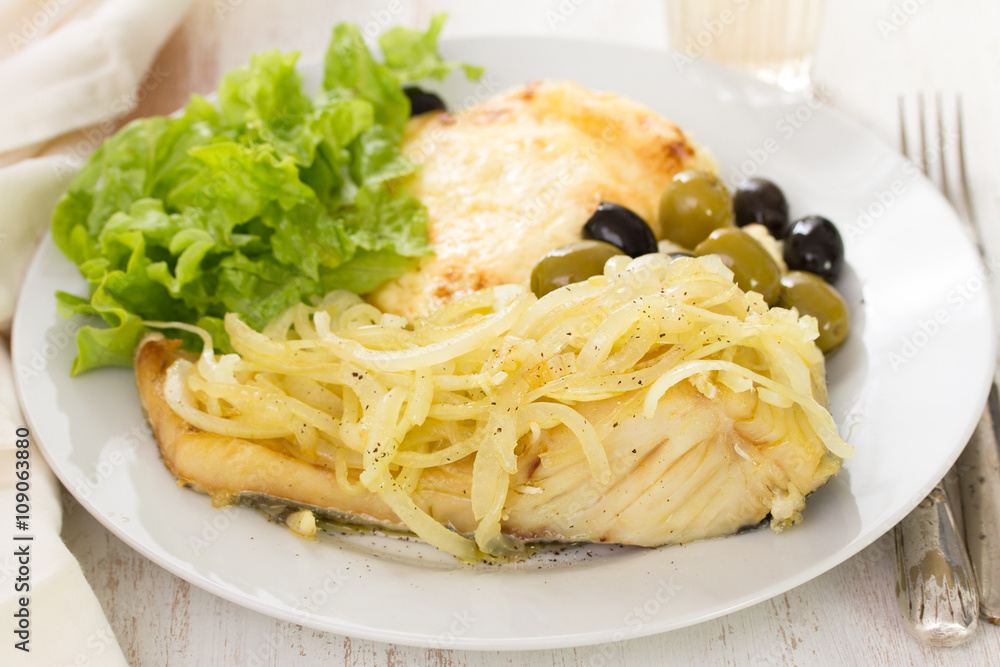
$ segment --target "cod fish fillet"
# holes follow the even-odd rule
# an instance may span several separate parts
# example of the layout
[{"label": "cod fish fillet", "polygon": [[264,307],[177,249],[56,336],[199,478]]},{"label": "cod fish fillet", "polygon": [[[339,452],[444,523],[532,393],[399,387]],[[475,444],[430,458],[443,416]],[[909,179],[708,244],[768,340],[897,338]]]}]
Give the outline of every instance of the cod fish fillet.
[{"label": "cod fish fillet", "polygon": [[407,185],[428,209],[428,233],[436,255],[424,259],[417,269],[383,285],[368,299],[381,310],[409,317],[425,316],[453,298],[490,286],[512,283],[527,285],[534,265],[547,251],[581,239],[582,226],[603,200],[632,208],[658,232],[657,206],[661,192],[675,174],[689,168],[713,168],[714,162],[675,125],[644,106],[616,95],[591,91],[571,82],[539,81],[507,91],[457,113],[427,113],[409,121],[402,149],[405,155],[423,165]]},{"label": "cod fish fillet", "polygon": [[[840,469],[841,461],[814,438],[808,437],[793,412],[764,402],[751,392],[735,393],[720,385],[711,399],[685,381],[665,392],[651,420],[641,415],[645,390],[577,406],[578,411],[599,431],[612,473],[606,482],[595,481],[575,435],[562,425],[544,432],[541,438],[526,443],[511,481],[502,524],[504,534],[528,540],[617,543],[646,546],[682,543],[733,533],[758,524],[770,515],[776,528],[797,522],[807,496]],[[405,529],[403,522],[375,493],[345,491],[331,468],[293,456],[294,445],[281,439],[248,440],[204,432],[188,424],[171,409],[163,396],[167,368],[180,357],[176,343],[156,334],[146,339],[137,353],[136,370],[141,397],[167,465],[178,479],[214,497],[217,504],[226,504],[247,493],[319,508],[318,514],[337,520]],[[425,470],[412,497],[417,506],[439,522],[467,535],[477,528],[470,501],[474,456]],[[350,485],[358,484],[358,474],[351,473]],[[610,422],[622,413],[634,416]]]}]

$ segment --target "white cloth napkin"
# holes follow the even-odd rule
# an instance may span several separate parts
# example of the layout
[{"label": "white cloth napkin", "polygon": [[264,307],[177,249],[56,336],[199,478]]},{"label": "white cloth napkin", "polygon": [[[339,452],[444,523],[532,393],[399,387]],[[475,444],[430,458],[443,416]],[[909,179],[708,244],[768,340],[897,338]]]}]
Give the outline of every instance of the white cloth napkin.
[{"label": "white cloth napkin", "polygon": [[[0,331],[8,330],[24,268],[47,225],[56,201],[87,154],[97,148],[104,132],[136,106],[136,91],[161,46],[185,14],[192,0],[0,0]],[[30,529],[24,533],[15,529],[17,429],[24,424],[14,393],[11,362],[6,341],[0,337],[0,620],[0,665],[127,665],[99,604],[76,561],[59,537],[62,519],[58,484],[33,441],[30,447]],[[27,598],[30,630],[29,653],[16,648],[21,597]],[[17,590],[20,562],[14,550],[30,543],[30,591]],[[32,535],[31,542],[13,540],[17,536]]]}]

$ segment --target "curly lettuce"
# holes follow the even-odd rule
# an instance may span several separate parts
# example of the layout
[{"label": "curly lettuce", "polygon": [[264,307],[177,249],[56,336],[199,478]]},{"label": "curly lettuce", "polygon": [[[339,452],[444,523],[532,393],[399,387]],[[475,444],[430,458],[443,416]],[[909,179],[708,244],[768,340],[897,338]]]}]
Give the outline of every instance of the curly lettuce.
[{"label": "curly lettuce", "polygon": [[228,345],[221,319],[230,311],[257,329],[291,305],[338,288],[362,294],[408,270],[432,250],[427,237],[427,211],[402,182],[417,167],[399,152],[410,103],[401,86],[428,77],[442,79],[458,67],[475,80],[481,69],[443,60],[436,44],[445,16],[437,15],[427,31],[394,27],[381,35],[382,62],[372,56],[355,24],[336,25],[326,55],[321,90],[308,95],[296,66],[299,53],[263,52],[224,76],[215,102],[194,94],[181,115],[136,120],[108,139],[81,169],[53,213],[52,232],[55,243],[77,265],[89,284],[89,298],[58,292],[56,305],[63,316],[87,315],[101,317],[105,326],[83,326],[78,332],[73,375],[105,365],[131,366],[134,348],[147,329],[143,321],[182,321],[207,328],[224,351]]}]

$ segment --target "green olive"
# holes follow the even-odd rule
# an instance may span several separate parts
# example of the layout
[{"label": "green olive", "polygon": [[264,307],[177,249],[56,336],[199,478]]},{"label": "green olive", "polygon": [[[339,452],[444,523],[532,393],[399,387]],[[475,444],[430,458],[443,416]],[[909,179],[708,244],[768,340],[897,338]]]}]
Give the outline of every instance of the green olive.
[{"label": "green olive", "polygon": [[624,254],[622,250],[606,242],[591,240],[587,240],[569,244],[553,250],[541,258],[532,271],[531,280],[531,290],[540,298],[551,291],[572,283],[583,281],[592,276],[602,274],[607,260],[614,256]]},{"label": "green olive", "polygon": [[781,280],[780,305],[787,308],[795,307],[801,315],[811,315],[818,320],[819,336],[816,342],[819,348],[824,352],[832,351],[845,340],[849,329],[849,314],[847,305],[837,290],[819,276],[808,272],[790,271]]},{"label": "green olive", "polygon": [[734,226],[734,215],[731,194],[716,176],[699,170],[687,170],[676,174],[661,195],[659,207],[660,238],[672,241],[691,250],[708,237],[714,229]]},{"label": "green olive", "polygon": [[762,295],[767,304],[774,304],[779,296],[781,281],[781,270],[778,264],[762,245],[747,232],[739,228],[732,227],[715,230],[703,241],[696,246],[695,251],[697,255],[718,254],[725,265],[733,271],[735,283],[744,291],[754,291]]}]

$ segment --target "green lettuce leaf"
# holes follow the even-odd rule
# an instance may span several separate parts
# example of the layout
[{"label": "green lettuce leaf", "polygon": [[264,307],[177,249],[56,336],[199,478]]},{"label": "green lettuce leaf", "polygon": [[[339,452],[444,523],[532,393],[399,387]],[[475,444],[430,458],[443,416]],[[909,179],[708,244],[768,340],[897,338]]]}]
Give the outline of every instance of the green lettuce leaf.
[{"label": "green lettuce leaf", "polygon": [[[88,297],[58,293],[57,302],[61,315],[103,320],[104,326],[87,325],[79,330],[74,374],[106,365],[131,365],[135,346],[152,321],[182,321],[207,328],[220,351],[230,350],[221,319],[232,311],[257,330],[289,306],[340,288],[364,294],[406,271],[433,251],[427,239],[427,210],[406,190],[405,179],[417,167],[399,152],[410,106],[402,84],[425,77],[442,78],[458,67],[474,79],[481,69],[441,59],[436,47],[445,15],[436,15],[427,31],[394,28],[380,38],[384,62],[372,57],[356,25],[339,24],[332,31],[321,89],[312,95],[303,90],[296,54],[272,50],[252,56],[249,63],[225,74],[214,103],[195,94],[181,115],[134,120],[105,142],[84,165],[53,212],[53,241],[79,268],[89,285]],[[199,339],[181,331],[169,331],[196,350]]]},{"label": "green lettuce leaf", "polygon": [[446,14],[440,13],[431,17],[431,24],[426,32],[398,26],[390,29],[380,35],[379,42],[385,57],[385,66],[400,80],[404,82],[427,78],[444,79],[454,68],[462,68],[469,79],[476,80],[483,74],[483,68],[467,64],[442,60],[438,52],[437,41],[446,19]]},{"label": "green lettuce leaf", "polygon": [[373,109],[375,124],[400,137],[409,115],[409,102],[400,85],[401,81],[373,57],[367,47],[358,26],[344,23],[336,26],[325,59],[324,89],[334,98],[361,99],[367,101]]}]

